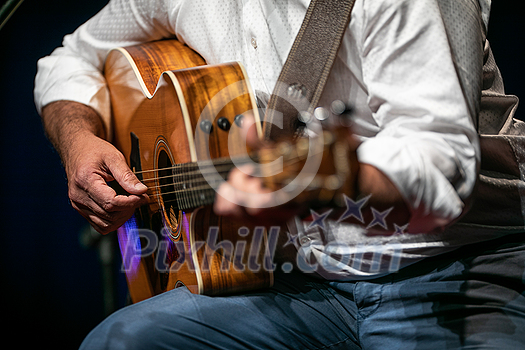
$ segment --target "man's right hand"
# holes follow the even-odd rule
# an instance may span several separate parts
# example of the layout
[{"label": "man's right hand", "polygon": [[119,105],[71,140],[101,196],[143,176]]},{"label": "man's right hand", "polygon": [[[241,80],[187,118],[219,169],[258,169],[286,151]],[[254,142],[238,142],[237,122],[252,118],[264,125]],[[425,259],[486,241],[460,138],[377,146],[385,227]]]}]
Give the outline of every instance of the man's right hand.
[{"label": "man's right hand", "polygon": [[[131,217],[137,207],[148,202],[147,187],[141,183],[125,162],[124,156],[112,145],[98,137],[93,135],[87,135],[74,146],[70,153],[66,170],[68,181],[68,193],[72,205],[81,215],[85,217],[98,232],[105,234],[115,230]],[[106,182],[116,180],[122,188],[126,191],[129,195],[119,195]]]},{"label": "man's right hand", "polygon": [[[100,233],[105,234],[115,230],[131,217],[136,208],[148,202],[147,187],[141,183],[128,166],[122,153],[102,138],[104,134],[104,129],[100,118],[96,112],[89,107],[74,102],[60,101],[47,105],[42,114],[43,123],[49,138],[60,154],[66,171],[68,182],[68,193],[73,207]],[[118,195],[107,183],[114,180],[129,194],[125,195]]]}]

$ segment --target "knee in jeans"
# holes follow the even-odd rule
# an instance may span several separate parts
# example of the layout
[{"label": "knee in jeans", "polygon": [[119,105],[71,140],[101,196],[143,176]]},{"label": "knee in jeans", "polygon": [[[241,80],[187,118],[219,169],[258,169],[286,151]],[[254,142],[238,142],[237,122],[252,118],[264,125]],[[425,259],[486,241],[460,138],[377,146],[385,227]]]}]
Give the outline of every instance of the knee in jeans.
[{"label": "knee in jeans", "polygon": [[129,350],[138,349],[155,349],[155,334],[158,330],[159,325],[149,320],[146,315],[140,316],[133,312],[132,307],[123,309],[111,315],[107,318],[91,331],[82,344],[80,350],[124,349]]}]

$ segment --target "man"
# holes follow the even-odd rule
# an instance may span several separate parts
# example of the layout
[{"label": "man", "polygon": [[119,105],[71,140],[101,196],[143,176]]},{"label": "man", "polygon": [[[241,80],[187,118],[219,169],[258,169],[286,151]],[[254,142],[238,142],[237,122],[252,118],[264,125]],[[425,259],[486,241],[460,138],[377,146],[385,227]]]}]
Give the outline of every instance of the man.
[{"label": "man", "polygon": [[[274,288],[226,297],[197,296],[182,287],[118,311],[94,330],[83,343],[83,349],[124,348],[318,349],[447,348],[523,348],[525,338],[518,329],[525,326],[523,286],[525,260],[522,243],[512,235],[486,245],[480,242],[502,235],[482,232],[457,234],[447,228],[466,211],[476,182],[480,156],[476,126],[482,82],[483,51],[491,1],[386,0],[374,1],[358,0],[319,105],[327,106],[336,98],[356,108],[353,132],[361,144],[355,149],[360,165],[356,186],[360,196],[347,199],[347,212],[314,225],[310,222],[299,222],[298,239],[293,241],[301,257],[315,268],[316,278],[297,271],[287,274],[277,271]],[[34,95],[48,135],[62,157],[68,178],[70,203],[101,233],[111,232],[128,219],[136,208],[147,201],[146,189],[129,169],[122,155],[107,140],[111,134],[110,104],[102,70],[108,49],[175,36],[203,56],[209,64],[235,60],[243,62],[253,87],[259,96],[270,95],[308,6],[308,1],[231,1],[227,2],[116,0],[63,41],[64,46],[40,61]],[[281,207],[261,209],[269,196],[256,196],[256,202],[248,202],[241,191],[234,194],[244,206],[233,203],[231,187],[221,186],[214,208],[217,214],[264,221],[283,211]],[[260,180],[235,169],[229,176],[229,183],[246,193],[268,194]],[[121,197],[105,184],[114,178],[130,195]],[[451,21],[451,13],[462,21]]]}]

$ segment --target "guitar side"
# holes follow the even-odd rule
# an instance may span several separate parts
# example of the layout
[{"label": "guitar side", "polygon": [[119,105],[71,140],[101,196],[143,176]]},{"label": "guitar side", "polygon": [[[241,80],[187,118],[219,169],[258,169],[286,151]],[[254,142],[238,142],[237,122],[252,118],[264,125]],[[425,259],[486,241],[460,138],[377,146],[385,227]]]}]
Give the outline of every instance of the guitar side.
[{"label": "guitar side", "polygon": [[[273,274],[263,266],[266,253],[266,233],[262,234],[253,227],[215,216],[209,206],[201,207],[197,198],[179,198],[177,193],[184,191],[187,182],[174,180],[192,172],[180,175],[171,169],[187,163],[246,154],[246,149],[235,117],[250,111],[258,118],[254,97],[242,67],[236,63],[208,66],[200,56],[175,39],[112,50],[106,59],[105,74],[111,94],[114,137],[113,142],[148,186],[151,204],[140,209],[118,232],[131,298],[136,302],[185,284],[193,293],[214,294],[236,292],[264,287],[272,284]],[[257,255],[258,270],[241,268],[250,258],[230,250],[242,246],[238,241],[241,234],[248,244],[262,239],[261,253]],[[189,208],[181,211],[181,201]],[[217,118],[224,118],[219,126]],[[213,242],[207,233],[213,233]]]}]

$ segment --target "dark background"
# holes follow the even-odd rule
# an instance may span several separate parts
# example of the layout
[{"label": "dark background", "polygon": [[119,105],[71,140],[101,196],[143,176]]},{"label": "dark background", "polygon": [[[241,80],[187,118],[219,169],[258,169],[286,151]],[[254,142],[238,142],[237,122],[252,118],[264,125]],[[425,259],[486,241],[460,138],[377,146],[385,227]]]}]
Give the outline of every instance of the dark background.
[{"label": "dark background", "polygon": [[[2,294],[1,298],[4,340],[16,348],[27,349],[37,346],[49,346],[54,349],[75,349],[92,327],[102,320],[106,313],[103,295],[103,276],[97,249],[85,247],[80,241],[81,233],[87,229],[84,219],[73,210],[68,203],[66,181],[59,158],[46,139],[33,103],[32,91],[37,59],[48,54],[61,43],[62,37],[98,11],[108,1],[100,0],[25,0],[0,32],[0,163],[4,168],[0,173],[0,240],[2,246],[0,277]],[[505,80],[507,93],[525,96],[525,47],[524,12],[518,1],[498,0],[493,6],[489,36],[497,60]],[[115,308],[122,307],[126,301],[125,279],[118,271],[118,259],[113,269],[117,273]],[[518,114],[524,115],[522,108]]]}]

